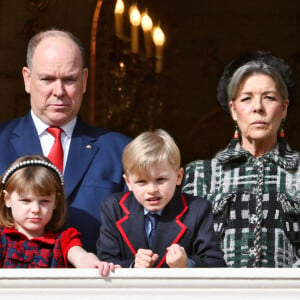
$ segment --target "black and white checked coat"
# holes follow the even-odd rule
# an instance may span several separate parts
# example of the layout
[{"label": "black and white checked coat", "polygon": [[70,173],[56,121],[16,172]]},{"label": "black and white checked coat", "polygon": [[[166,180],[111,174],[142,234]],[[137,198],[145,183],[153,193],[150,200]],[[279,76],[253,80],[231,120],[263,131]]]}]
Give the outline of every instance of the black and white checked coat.
[{"label": "black and white checked coat", "polygon": [[212,202],[215,221],[215,229],[221,241],[221,247],[224,252],[224,257],[228,265],[232,267],[300,267],[300,189],[300,169],[299,162],[300,154],[292,150],[285,141],[281,140],[276,148],[260,157],[254,157],[240,146],[239,141],[235,139],[231,141],[227,148],[219,153],[211,160],[200,160],[189,163],[186,167],[184,181],[182,190],[187,193],[207,198]]}]

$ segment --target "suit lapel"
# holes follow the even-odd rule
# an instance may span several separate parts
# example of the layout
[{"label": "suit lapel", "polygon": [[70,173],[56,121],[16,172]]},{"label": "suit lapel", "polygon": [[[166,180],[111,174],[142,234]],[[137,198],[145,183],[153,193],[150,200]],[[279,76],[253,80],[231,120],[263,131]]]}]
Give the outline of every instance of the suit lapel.
[{"label": "suit lapel", "polygon": [[12,145],[16,152],[18,156],[31,155],[38,154],[42,154],[41,144],[35,127],[32,119],[30,113],[25,116],[25,117],[21,119],[18,125],[17,125],[12,133],[11,141]]},{"label": "suit lapel", "polygon": [[[87,135],[89,131],[86,125],[85,125],[78,116],[76,126],[75,126],[69,151],[68,158],[64,175],[65,181],[66,196],[69,197],[72,192],[83,177],[88,167],[99,149],[98,145],[95,145],[96,137]],[[11,141],[12,145],[18,156],[38,154],[42,154],[42,150],[39,138],[30,113],[23,118],[19,122],[12,134]]]},{"label": "suit lapel", "polygon": [[[74,129],[72,136],[67,162],[64,174],[65,182],[66,195],[68,198],[79,182],[80,182],[91,162],[95,156],[99,149],[99,147],[95,144],[96,138],[91,136],[87,136],[87,130],[85,130],[85,126],[78,117],[77,123]],[[73,175],[76,174],[76,176]]]},{"label": "suit lapel", "polygon": [[137,250],[141,248],[146,249],[148,248],[148,244],[145,231],[144,218],[144,212],[143,208],[137,201],[133,196],[132,192],[127,192],[122,198],[119,203],[121,209],[124,213],[124,215],[121,219],[116,222],[117,227],[119,230],[123,239],[129,248],[131,252],[135,255]]},{"label": "suit lapel", "polygon": [[[179,220],[184,215],[188,208],[185,198],[182,193],[176,191],[173,198],[165,208],[158,224],[154,244],[152,250],[160,256],[154,267],[159,268],[165,263],[166,255],[166,248],[172,244],[177,243],[185,232],[187,227]],[[124,216],[115,223],[121,234],[123,239],[133,254],[134,256],[139,248],[148,249],[148,244],[145,231],[144,218],[144,211],[142,206],[136,200],[131,192],[127,192],[122,198],[119,203],[120,207],[124,213]]]},{"label": "suit lapel", "polygon": [[181,222],[180,218],[184,215],[188,208],[185,198],[182,193],[176,190],[175,194],[173,198],[165,208],[163,212],[157,227],[155,239],[153,247],[153,251],[159,255],[159,259],[156,265],[157,268],[161,267],[165,262],[167,251],[166,253],[166,248],[173,244],[178,243],[182,236],[186,230],[186,226]]}]

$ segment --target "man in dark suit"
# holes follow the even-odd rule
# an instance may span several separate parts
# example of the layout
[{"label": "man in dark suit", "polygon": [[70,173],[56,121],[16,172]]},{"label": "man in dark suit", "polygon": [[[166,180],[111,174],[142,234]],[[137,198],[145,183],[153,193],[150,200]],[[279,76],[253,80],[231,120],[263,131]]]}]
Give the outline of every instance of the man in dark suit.
[{"label": "man in dark suit", "polygon": [[90,126],[84,123],[78,115],[82,101],[82,97],[86,90],[88,71],[85,67],[84,52],[81,42],[69,32],[58,30],[49,30],[36,34],[29,42],[27,52],[27,66],[22,69],[26,92],[30,95],[31,111],[25,116],[0,125],[0,170],[1,174],[17,158],[23,155],[29,155],[41,153],[47,157],[56,139],[47,131],[49,127],[60,127],[63,153],[62,169],[65,180],[65,190],[69,206],[67,226],[73,226],[81,232],[84,247],[89,251],[96,252],[96,242],[101,222],[99,212],[101,200],[113,192],[125,191],[125,186],[122,176],[123,172],[121,158],[123,149],[130,139],[122,134]]}]

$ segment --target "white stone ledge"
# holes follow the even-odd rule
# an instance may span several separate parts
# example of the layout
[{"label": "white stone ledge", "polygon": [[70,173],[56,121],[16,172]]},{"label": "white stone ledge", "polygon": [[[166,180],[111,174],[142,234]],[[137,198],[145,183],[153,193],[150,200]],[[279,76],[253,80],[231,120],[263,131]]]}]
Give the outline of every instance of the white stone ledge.
[{"label": "white stone ledge", "polygon": [[300,299],[300,269],[239,269],[218,269],[118,269],[107,278],[101,277],[96,269],[0,269],[0,299],[6,300],[13,299],[26,299],[30,300],[37,299],[88,300],[92,299],[103,300],[117,299],[144,300],[171,300],[175,299],[188,300],[192,299],[203,300],[209,299],[234,300],[282,299],[280,300]]}]

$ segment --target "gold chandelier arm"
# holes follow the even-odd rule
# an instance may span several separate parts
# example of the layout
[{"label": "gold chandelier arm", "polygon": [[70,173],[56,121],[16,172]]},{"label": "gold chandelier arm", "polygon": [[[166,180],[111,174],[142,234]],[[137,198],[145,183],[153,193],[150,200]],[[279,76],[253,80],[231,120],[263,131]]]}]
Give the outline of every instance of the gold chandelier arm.
[{"label": "gold chandelier arm", "polygon": [[98,0],[95,8],[93,18],[91,30],[91,36],[90,57],[89,79],[90,84],[89,93],[90,91],[89,104],[89,123],[92,125],[96,124],[95,123],[95,87],[96,65],[96,41],[98,26],[98,22],[103,1],[104,0]]}]

